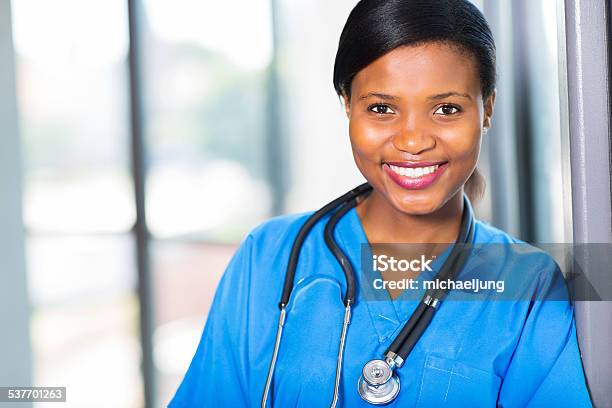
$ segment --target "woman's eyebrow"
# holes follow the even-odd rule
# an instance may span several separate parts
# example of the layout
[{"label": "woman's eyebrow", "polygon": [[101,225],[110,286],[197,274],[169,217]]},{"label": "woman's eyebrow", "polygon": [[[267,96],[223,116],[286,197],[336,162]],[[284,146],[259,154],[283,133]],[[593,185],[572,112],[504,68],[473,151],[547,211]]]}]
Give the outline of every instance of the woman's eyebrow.
[{"label": "woman's eyebrow", "polygon": [[469,94],[461,93],[454,91],[449,91],[449,92],[433,95],[428,97],[428,99],[432,100],[436,100],[443,99],[448,97],[453,96],[463,97],[471,100],[472,99],[470,95]]},{"label": "woman's eyebrow", "polygon": [[392,95],[380,93],[375,93],[371,92],[364,95],[360,96],[360,100],[366,99],[370,97],[376,97],[385,100],[394,100],[398,99],[397,97]]},{"label": "woman's eyebrow", "polygon": [[[458,91],[451,91],[443,93],[434,95],[428,97],[428,99],[433,100],[437,100],[447,98],[451,96],[463,97],[471,100],[473,98],[469,94],[457,92]],[[372,97],[376,97],[385,100],[396,100],[400,98],[389,94],[371,92],[364,95],[360,96],[359,100],[363,100]]]}]

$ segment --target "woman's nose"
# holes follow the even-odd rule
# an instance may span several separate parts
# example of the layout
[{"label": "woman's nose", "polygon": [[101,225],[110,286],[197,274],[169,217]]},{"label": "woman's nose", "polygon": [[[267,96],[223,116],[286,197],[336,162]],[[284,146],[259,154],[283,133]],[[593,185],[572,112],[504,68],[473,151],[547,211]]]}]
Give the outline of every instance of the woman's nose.
[{"label": "woman's nose", "polygon": [[392,139],[392,143],[396,149],[414,155],[420,154],[435,147],[436,141],[434,137],[425,128],[417,126],[411,125],[403,127],[396,132]]}]

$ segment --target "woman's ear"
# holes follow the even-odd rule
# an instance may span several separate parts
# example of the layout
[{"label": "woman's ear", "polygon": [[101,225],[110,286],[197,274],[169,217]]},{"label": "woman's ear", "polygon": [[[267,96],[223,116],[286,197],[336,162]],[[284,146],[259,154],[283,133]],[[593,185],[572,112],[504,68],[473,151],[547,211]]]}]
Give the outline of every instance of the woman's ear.
[{"label": "woman's ear", "polygon": [[342,94],[342,98],[347,118],[350,118],[350,97],[347,96],[346,93],[343,92]]},{"label": "woman's ear", "polygon": [[496,89],[491,94],[486,100],[484,104],[484,110],[483,127],[486,132],[491,126],[491,121],[494,111],[494,107],[496,95]]}]

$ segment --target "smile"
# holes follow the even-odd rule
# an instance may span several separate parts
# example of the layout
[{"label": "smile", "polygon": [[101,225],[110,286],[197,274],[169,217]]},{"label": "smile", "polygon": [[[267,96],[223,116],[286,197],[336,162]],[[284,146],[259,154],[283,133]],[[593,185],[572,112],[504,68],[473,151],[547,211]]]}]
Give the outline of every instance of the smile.
[{"label": "smile", "polygon": [[435,165],[426,167],[415,167],[417,168],[409,167],[402,167],[393,165],[389,165],[390,169],[397,174],[401,176],[404,176],[412,178],[418,178],[423,176],[434,172],[438,169],[439,165]]},{"label": "smile", "polygon": [[431,185],[438,179],[448,166],[448,162],[425,162],[419,163],[413,162],[409,162],[402,163],[397,162],[393,163],[383,163],[383,170],[388,175],[391,180],[404,189],[423,189]]}]

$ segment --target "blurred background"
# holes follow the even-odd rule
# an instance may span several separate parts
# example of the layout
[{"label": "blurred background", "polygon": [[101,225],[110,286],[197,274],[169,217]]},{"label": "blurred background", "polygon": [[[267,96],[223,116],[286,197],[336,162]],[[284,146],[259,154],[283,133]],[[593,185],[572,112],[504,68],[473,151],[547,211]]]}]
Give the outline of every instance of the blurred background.
[{"label": "blurred background", "polygon": [[[15,129],[0,135],[0,149],[6,153],[0,172],[11,188],[0,195],[24,220],[12,235],[0,238],[14,254],[25,253],[24,263],[16,257],[8,282],[27,289],[10,291],[8,304],[27,305],[26,315],[13,314],[1,327],[23,327],[0,343],[23,351],[23,372],[10,374],[38,386],[67,386],[69,407],[165,407],[174,393],[193,356],[218,281],[236,247],[250,229],[271,216],[314,209],[363,181],[351,158],[346,118],[332,85],[333,62],[340,33],[355,0],[225,0],[0,0],[1,82],[15,93],[0,93],[0,104],[16,114],[3,117],[5,129]],[[487,179],[487,195],[476,207],[478,217],[530,242],[570,242],[571,214],[565,85],[563,2],[554,0],[476,1],[487,16],[495,33],[498,49],[498,95],[493,127],[485,139],[479,167]]]}]

